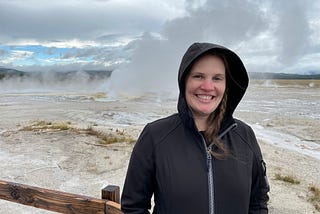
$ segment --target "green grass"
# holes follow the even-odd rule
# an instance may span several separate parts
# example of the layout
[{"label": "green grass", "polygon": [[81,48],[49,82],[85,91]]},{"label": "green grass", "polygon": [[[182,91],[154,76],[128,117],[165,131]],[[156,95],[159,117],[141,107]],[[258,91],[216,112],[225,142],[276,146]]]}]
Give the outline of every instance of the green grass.
[{"label": "green grass", "polygon": [[313,186],[309,186],[309,190],[311,194],[309,197],[309,201],[313,204],[317,211],[320,211],[320,188],[317,187],[312,185]]},{"label": "green grass", "polygon": [[294,176],[290,176],[288,175],[284,176],[278,173],[276,174],[275,175],[275,179],[278,180],[283,181],[287,183],[294,184],[300,184],[300,181],[295,178]]}]

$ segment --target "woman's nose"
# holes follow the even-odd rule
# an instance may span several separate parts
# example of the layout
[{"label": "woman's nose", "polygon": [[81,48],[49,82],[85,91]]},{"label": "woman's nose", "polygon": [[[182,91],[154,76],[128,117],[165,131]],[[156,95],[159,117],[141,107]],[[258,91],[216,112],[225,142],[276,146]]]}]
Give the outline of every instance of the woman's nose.
[{"label": "woman's nose", "polygon": [[201,89],[206,90],[213,90],[214,89],[214,85],[213,81],[209,80],[204,80],[202,84],[201,85]]}]

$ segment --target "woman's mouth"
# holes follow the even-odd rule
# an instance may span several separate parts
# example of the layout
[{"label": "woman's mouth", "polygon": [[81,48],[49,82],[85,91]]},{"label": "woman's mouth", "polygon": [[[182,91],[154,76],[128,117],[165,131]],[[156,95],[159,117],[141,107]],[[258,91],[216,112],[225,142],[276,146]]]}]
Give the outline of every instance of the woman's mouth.
[{"label": "woman's mouth", "polygon": [[197,94],[196,96],[201,99],[204,100],[211,100],[215,97],[214,96],[210,95],[201,95]]}]

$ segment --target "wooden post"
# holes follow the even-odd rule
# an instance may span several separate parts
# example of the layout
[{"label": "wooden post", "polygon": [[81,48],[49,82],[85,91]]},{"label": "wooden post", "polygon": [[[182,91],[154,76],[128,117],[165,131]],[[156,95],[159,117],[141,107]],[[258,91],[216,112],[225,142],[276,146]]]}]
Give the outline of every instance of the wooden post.
[{"label": "wooden post", "polygon": [[118,203],[120,203],[120,187],[118,186],[112,185],[108,185],[108,186],[102,189],[102,199],[104,199],[112,201]]}]

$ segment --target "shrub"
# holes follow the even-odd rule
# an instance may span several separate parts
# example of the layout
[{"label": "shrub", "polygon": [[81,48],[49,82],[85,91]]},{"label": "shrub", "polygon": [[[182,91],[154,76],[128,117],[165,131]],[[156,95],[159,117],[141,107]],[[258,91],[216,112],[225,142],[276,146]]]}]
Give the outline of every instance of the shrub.
[{"label": "shrub", "polygon": [[320,189],[318,187],[314,186],[309,186],[309,190],[311,193],[311,195],[309,197],[309,201],[312,202],[312,203],[318,212],[319,210],[320,212]]},{"label": "shrub", "polygon": [[287,183],[294,184],[300,184],[300,181],[298,180],[293,176],[285,175],[287,176],[282,176],[282,175],[278,173],[275,175],[275,179],[278,180],[283,181]]}]

